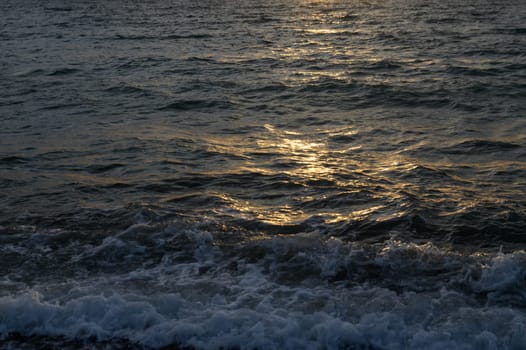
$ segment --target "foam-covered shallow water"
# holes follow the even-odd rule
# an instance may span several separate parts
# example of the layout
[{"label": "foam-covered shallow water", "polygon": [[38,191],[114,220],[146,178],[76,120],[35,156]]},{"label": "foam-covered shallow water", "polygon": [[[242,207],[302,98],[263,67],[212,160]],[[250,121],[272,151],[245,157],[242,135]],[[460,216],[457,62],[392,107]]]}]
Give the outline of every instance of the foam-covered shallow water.
[{"label": "foam-covered shallow water", "polygon": [[58,232],[38,233],[24,239],[20,233],[3,244],[3,255],[18,258],[16,272],[4,274],[0,299],[0,330],[4,336],[4,345],[19,344],[21,335],[48,345],[57,339],[80,340],[93,347],[116,346],[123,342],[149,347],[160,348],[176,344],[206,349],[232,348],[309,349],[329,348],[390,349],[456,348],[465,349],[521,348],[525,341],[526,318],[524,314],[526,253],[522,251],[488,254],[459,252],[440,248],[430,243],[405,243],[395,240],[374,244],[347,242],[318,233],[254,237],[242,243],[230,244],[217,242],[215,237],[229,234],[210,224],[173,222],[169,224],[137,224],[119,233],[86,242],[82,236]]},{"label": "foam-covered shallow water", "polygon": [[518,1],[299,1],[223,1],[49,2],[7,0],[0,4],[0,123],[0,348],[13,349],[520,349],[526,348],[526,102],[525,5]]}]

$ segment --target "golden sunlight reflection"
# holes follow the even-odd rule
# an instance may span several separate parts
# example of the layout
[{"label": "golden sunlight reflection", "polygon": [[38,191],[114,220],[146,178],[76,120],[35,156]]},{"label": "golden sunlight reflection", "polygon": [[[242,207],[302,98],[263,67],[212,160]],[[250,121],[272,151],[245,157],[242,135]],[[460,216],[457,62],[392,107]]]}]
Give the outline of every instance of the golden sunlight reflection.
[{"label": "golden sunlight reflection", "polygon": [[304,32],[311,34],[319,35],[320,34],[341,34],[348,33],[350,32],[346,29],[330,28],[307,28],[309,29],[304,29]]},{"label": "golden sunlight reflection", "polygon": [[307,219],[308,219],[309,215],[301,210],[294,210],[287,203],[280,206],[272,205],[265,205],[253,200],[243,200],[235,198],[225,193],[214,193],[212,194],[225,201],[229,204],[229,208],[216,209],[221,214],[229,216],[233,215],[238,218],[249,220],[255,219],[268,224],[281,226],[298,224]]},{"label": "golden sunlight reflection", "polygon": [[297,166],[289,170],[283,172],[292,176],[296,176],[311,179],[332,179],[331,175],[335,169],[328,165],[328,150],[326,142],[319,140],[306,138],[297,133],[278,130],[271,125],[264,125],[272,137],[265,139],[257,140],[257,146],[262,149],[271,150],[284,161],[292,163]]},{"label": "golden sunlight reflection", "polygon": [[[225,193],[216,193],[215,195],[221,198],[229,203],[229,208],[217,210],[222,214],[227,215],[233,215],[236,217],[248,220],[257,219],[257,220],[271,225],[282,226],[298,225],[312,217],[313,214],[300,209],[293,209],[289,204],[285,204],[278,206],[274,204],[264,205],[253,200],[249,201],[236,199]],[[384,205],[374,205],[361,209],[349,210],[348,212],[324,211],[317,212],[316,216],[322,218],[328,224],[333,224],[341,222],[358,221],[364,220],[369,216],[374,215],[377,222],[388,220],[403,215],[403,213],[389,214],[383,213],[382,209],[386,209]]]},{"label": "golden sunlight reflection", "polygon": [[[329,224],[347,221],[365,220],[368,216],[374,216],[377,221],[387,220],[397,215],[384,210],[386,205],[377,202],[349,207],[319,210],[315,214],[301,206],[293,206],[294,201],[305,203],[310,201],[325,200],[328,194],[317,194],[315,199],[309,195],[309,187],[327,184],[343,195],[356,193],[371,184],[356,180],[341,180],[335,175],[355,172],[362,173],[373,172],[371,164],[355,159],[352,153],[360,149],[361,145],[352,145],[338,149],[329,147],[328,137],[333,135],[350,137],[357,132],[349,127],[330,130],[320,130],[315,134],[304,134],[300,132],[286,130],[267,124],[259,137],[248,142],[241,140],[208,139],[209,150],[226,154],[234,154],[243,161],[239,162],[236,169],[224,169],[229,173],[251,173],[272,176],[286,173],[288,180],[293,181],[305,189],[301,194],[291,193],[290,197],[283,194],[285,199],[242,198],[243,194],[227,193],[213,193],[228,203],[228,208],[220,209],[224,215],[233,215],[247,220],[256,219],[269,224],[283,226],[300,224],[314,215]],[[391,159],[384,162],[381,169],[374,170],[387,171],[391,167],[399,167],[401,159]],[[399,197],[395,192],[386,190],[383,196]],[[243,147],[235,146],[243,143]]]},{"label": "golden sunlight reflection", "polygon": [[[307,132],[287,130],[274,125],[266,124],[254,136],[247,138],[233,135],[229,138],[204,136],[201,141],[211,153],[222,155],[229,159],[222,167],[214,166],[209,175],[215,176],[219,173],[261,177],[263,186],[268,176],[273,181],[283,181],[281,189],[258,195],[247,195],[243,188],[227,188],[208,194],[220,197],[227,205],[219,210],[224,214],[248,220],[256,219],[261,222],[279,226],[298,225],[314,217],[328,224],[368,220],[379,222],[388,221],[407,215],[407,210],[411,210],[411,198],[419,197],[443,210],[439,215],[443,217],[468,212],[482,203],[499,202],[506,194],[488,191],[483,199],[470,184],[470,173],[466,176],[447,169],[458,169],[458,164],[451,164],[446,161],[427,162],[409,157],[404,151],[388,152],[367,151],[362,148],[366,146],[357,134],[364,135],[366,131],[347,126],[339,128],[319,129]],[[457,183],[434,181],[421,183],[419,179],[433,178],[433,173],[438,177],[447,176]],[[482,170],[483,164],[466,164],[464,168],[476,167]],[[418,173],[429,174],[422,177]],[[317,191],[324,187],[327,191]],[[330,140],[348,140],[343,142]],[[342,198],[343,204],[338,203]]]}]

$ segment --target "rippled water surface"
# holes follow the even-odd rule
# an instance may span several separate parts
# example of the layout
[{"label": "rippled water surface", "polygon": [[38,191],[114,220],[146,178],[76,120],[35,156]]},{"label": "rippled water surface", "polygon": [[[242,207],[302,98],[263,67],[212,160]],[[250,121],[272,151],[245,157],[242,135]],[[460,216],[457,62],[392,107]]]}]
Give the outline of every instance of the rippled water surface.
[{"label": "rippled water surface", "polygon": [[445,1],[417,0],[383,1],[232,0],[220,1],[6,1],[0,7],[0,348],[138,348],[255,349],[523,349],[526,345],[526,7],[523,1]]}]

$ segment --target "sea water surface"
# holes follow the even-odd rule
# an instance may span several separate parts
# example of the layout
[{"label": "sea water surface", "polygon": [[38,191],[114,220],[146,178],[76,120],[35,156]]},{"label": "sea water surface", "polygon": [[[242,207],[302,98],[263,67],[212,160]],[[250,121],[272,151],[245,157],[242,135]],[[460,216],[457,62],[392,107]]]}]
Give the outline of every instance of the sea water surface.
[{"label": "sea water surface", "polygon": [[0,348],[5,349],[296,349],[524,349],[526,345],[526,24],[526,2],[517,0],[389,0],[200,0],[72,1],[2,0],[0,7]]}]

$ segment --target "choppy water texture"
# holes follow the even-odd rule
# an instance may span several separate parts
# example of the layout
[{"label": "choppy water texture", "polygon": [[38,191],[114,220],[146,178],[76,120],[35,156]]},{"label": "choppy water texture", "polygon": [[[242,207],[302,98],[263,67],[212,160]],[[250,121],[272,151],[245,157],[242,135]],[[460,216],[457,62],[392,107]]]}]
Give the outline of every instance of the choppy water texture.
[{"label": "choppy water texture", "polygon": [[522,349],[526,347],[526,6],[523,1],[302,1],[298,0],[210,1],[35,1],[3,0],[0,7],[0,347],[10,349],[142,348],[257,349]]}]

